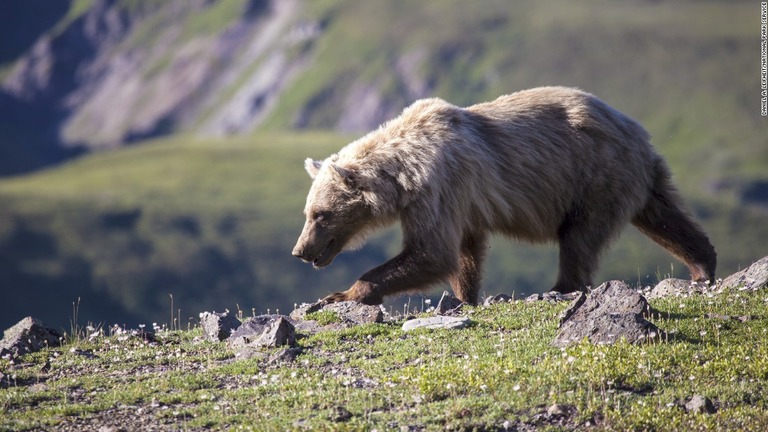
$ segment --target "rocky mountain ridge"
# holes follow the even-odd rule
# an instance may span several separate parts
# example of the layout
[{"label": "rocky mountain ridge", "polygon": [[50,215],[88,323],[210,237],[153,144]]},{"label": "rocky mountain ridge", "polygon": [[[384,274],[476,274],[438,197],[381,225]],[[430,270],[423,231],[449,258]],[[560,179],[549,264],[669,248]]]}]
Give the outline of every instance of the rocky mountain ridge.
[{"label": "rocky mountain ridge", "polygon": [[176,133],[211,135],[247,134],[257,129],[329,129],[356,134],[372,129],[418,98],[435,95],[464,106],[527,87],[556,84],[583,87],[644,123],[662,144],[683,139],[711,148],[719,142],[735,141],[734,154],[705,168],[720,168],[748,154],[760,160],[766,157],[755,131],[760,117],[747,101],[756,58],[751,45],[754,35],[743,25],[752,10],[746,1],[724,6],[713,1],[682,6],[664,3],[605,4],[597,8],[524,1],[515,4],[486,0],[480,9],[458,1],[420,3],[330,0],[318,3],[304,0],[63,0],[54,6],[38,0],[11,0],[0,6],[3,42],[0,51],[0,175],[28,172],[85,151],[113,148],[154,137]]},{"label": "rocky mountain ridge", "polygon": [[[311,42],[320,32],[320,24],[300,21],[298,0],[217,2],[208,1],[140,2],[95,0],[77,17],[63,17],[54,28],[47,31],[10,67],[0,85],[0,110],[15,114],[15,118],[6,118],[4,126],[14,132],[9,136],[23,138],[23,143],[14,143],[26,157],[16,157],[15,165],[6,161],[0,173],[23,171],[58,157],[57,152],[80,148],[95,149],[116,147],[145,138],[180,131],[191,131],[217,135],[249,131],[263,119],[284,87],[307,65],[307,53],[296,47]],[[205,16],[219,14],[218,24]]]}]

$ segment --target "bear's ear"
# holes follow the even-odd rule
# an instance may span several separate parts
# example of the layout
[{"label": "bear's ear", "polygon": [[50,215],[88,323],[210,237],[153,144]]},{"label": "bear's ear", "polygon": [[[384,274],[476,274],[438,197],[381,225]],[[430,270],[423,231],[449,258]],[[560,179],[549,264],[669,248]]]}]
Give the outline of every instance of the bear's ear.
[{"label": "bear's ear", "polygon": [[311,178],[314,179],[319,171],[322,165],[322,161],[314,160],[308,157],[305,161],[305,169]]},{"label": "bear's ear", "polygon": [[358,176],[356,172],[352,170],[339,166],[333,163],[332,166],[336,172],[346,185],[353,189],[358,189],[359,187]]}]

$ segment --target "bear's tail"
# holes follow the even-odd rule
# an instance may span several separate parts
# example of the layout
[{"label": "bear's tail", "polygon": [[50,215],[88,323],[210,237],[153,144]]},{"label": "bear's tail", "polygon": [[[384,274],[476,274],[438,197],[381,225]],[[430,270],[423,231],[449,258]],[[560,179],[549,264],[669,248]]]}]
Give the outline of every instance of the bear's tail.
[{"label": "bear's tail", "polygon": [[692,280],[699,282],[707,281],[711,284],[715,283],[716,257],[716,252],[703,230],[683,207],[683,202],[676,189],[671,182],[669,171],[662,159],[658,158],[656,162],[653,185],[649,198],[644,207],[634,216],[632,223],[642,232],[686,264],[690,271]]}]

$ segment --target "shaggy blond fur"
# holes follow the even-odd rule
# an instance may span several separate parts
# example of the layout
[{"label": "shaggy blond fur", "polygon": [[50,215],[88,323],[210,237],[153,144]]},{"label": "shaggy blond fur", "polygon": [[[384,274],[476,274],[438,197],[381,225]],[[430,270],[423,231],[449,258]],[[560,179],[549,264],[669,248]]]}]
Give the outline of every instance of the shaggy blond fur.
[{"label": "shaggy blond fur", "polygon": [[314,179],[305,208],[307,220],[293,254],[320,267],[328,265],[342,249],[359,243],[369,231],[400,219],[404,236],[404,249],[397,257],[363,275],[349,290],[329,296],[328,301],[354,300],[372,304],[380,303],[385,295],[425,288],[439,281],[448,280],[460,300],[476,303],[488,233],[499,233],[528,242],[558,242],[560,249],[560,270],[554,290],[569,292],[590,286],[601,252],[629,221],[688,265],[694,280],[714,280],[716,254],[705,234],[686,212],[672,184],[665,164],[649,143],[649,136],[640,125],[588,93],[564,87],[544,87],[519,92],[463,109],[436,98],[417,101],[397,117],[321,162],[308,160],[305,168]]}]

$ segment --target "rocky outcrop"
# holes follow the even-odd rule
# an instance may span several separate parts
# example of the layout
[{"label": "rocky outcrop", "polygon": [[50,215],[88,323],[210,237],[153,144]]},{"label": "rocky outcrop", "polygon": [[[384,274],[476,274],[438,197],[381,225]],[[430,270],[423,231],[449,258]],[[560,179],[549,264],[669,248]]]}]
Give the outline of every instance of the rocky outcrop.
[{"label": "rocky outcrop", "polygon": [[36,318],[32,317],[26,317],[10,328],[5,330],[3,339],[0,342],[0,357],[8,356],[15,357],[29,353],[35,352],[47,347],[56,347],[61,344],[63,337],[61,333],[54,329],[47,327],[43,322]]},{"label": "rocky outcrop", "polygon": [[751,265],[745,269],[727,277],[722,281],[721,288],[727,288],[754,291],[768,286],[768,256],[766,256]]},{"label": "rocky outcrop", "polygon": [[214,342],[226,340],[231,334],[234,331],[240,327],[241,323],[237,318],[230,315],[226,312],[222,313],[210,312],[203,312],[199,314],[200,322],[205,339]]},{"label": "rocky outcrop", "polygon": [[289,318],[282,315],[259,315],[246,320],[236,329],[231,334],[226,340],[227,345],[235,351],[247,346],[254,347],[271,347],[287,345],[292,345],[295,341],[295,332],[294,327]]},{"label": "rocky outcrop", "polygon": [[589,296],[581,295],[574,300],[572,305],[564,312],[561,320],[560,331],[553,342],[554,346],[565,346],[579,342],[585,338],[596,344],[611,344],[623,339],[630,343],[636,343],[659,336],[661,332],[655,325],[646,319],[650,314],[650,308],[645,298],[630,288],[622,281],[610,281],[603,284],[591,292]]}]

